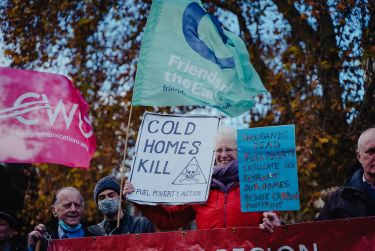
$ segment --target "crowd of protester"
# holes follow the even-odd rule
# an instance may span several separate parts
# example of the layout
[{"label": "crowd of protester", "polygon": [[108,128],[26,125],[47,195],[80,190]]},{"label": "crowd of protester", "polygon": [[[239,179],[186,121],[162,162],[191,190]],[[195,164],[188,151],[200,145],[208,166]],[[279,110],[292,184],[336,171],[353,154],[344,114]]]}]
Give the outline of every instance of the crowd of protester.
[{"label": "crowd of protester", "polygon": [[[174,230],[185,226],[195,220],[197,229],[207,229],[231,227],[258,227],[263,230],[272,233],[275,227],[282,225],[277,212],[241,212],[240,199],[237,154],[236,129],[224,128],[219,131],[216,139],[215,160],[209,196],[205,204],[195,204],[172,206],[157,205],[153,206],[134,204],[143,213],[142,217],[131,215],[119,205],[121,196],[126,196],[134,191],[135,187],[129,182],[125,182],[122,195],[119,181],[113,176],[107,176],[98,181],[93,192],[94,201],[103,215],[103,221],[90,227],[83,224],[84,206],[85,200],[78,189],[74,187],[63,187],[57,190],[52,199],[51,211],[56,221],[48,225],[40,223],[28,234],[27,243],[23,244],[15,235],[16,231],[19,227],[15,218],[8,213],[0,212],[0,250],[46,250],[49,239],[59,239],[92,236],[107,236],[123,234],[146,233],[152,233],[156,230]],[[316,220],[325,220],[371,216],[375,216],[375,128],[370,128],[361,133],[357,145],[357,158],[361,166],[341,187],[337,187],[326,190],[323,197],[325,204]]]}]

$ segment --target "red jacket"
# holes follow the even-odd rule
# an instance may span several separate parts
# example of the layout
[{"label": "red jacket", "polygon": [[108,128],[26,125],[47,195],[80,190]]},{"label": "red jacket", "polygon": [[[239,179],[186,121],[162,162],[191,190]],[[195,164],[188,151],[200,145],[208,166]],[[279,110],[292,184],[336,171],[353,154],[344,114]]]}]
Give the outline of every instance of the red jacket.
[{"label": "red jacket", "polygon": [[216,189],[210,190],[209,196],[207,202],[204,204],[182,205],[174,206],[155,206],[137,205],[141,212],[154,223],[157,228],[168,230],[179,228],[191,222],[195,218],[198,229],[206,229],[232,227],[257,227],[262,221],[262,213],[243,213],[240,209],[240,190],[238,185],[237,187],[226,194]]}]

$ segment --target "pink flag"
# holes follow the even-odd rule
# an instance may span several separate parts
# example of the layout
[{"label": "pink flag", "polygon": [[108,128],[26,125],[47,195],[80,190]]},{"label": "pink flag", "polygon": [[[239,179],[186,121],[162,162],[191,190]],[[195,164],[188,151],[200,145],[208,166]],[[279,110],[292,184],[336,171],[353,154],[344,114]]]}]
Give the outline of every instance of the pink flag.
[{"label": "pink flag", "polygon": [[73,167],[81,167],[88,168],[91,159],[96,147],[96,140],[87,114],[89,106],[70,80],[62,75],[0,67],[0,162],[13,163],[55,163]]}]

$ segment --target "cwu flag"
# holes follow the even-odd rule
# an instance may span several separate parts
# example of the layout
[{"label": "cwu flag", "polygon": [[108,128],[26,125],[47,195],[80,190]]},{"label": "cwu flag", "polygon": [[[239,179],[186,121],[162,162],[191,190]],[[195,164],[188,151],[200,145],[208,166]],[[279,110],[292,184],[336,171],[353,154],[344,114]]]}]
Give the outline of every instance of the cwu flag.
[{"label": "cwu flag", "polygon": [[71,80],[62,75],[49,73],[0,67],[0,93],[4,94],[0,98],[0,162],[11,163],[54,163],[74,167],[88,168],[96,147],[96,140],[92,126],[88,116],[89,106]]},{"label": "cwu flag", "polygon": [[237,36],[222,29],[218,21],[204,10],[200,1],[176,0],[154,0],[151,9],[146,26],[140,54],[135,83],[133,98],[133,105],[167,106],[182,105],[208,105],[214,107],[231,116],[237,116],[249,110],[254,104],[254,96],[266,91],[258,75],[250,62],[247,49],[243,41]]}]

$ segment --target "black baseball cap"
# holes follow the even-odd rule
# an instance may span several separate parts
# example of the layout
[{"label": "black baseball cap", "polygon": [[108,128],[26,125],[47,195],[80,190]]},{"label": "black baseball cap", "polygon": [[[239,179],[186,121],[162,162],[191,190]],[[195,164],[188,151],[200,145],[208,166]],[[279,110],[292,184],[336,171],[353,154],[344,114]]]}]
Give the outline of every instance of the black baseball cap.
[{"label": "black baseball cap", "polygon": [[6,221],[10,224],[11,227],[16,228],[17,226],[16,220],[10,215],[6,213],[2,212],[0,212],[0,219],[2,219]]}]

